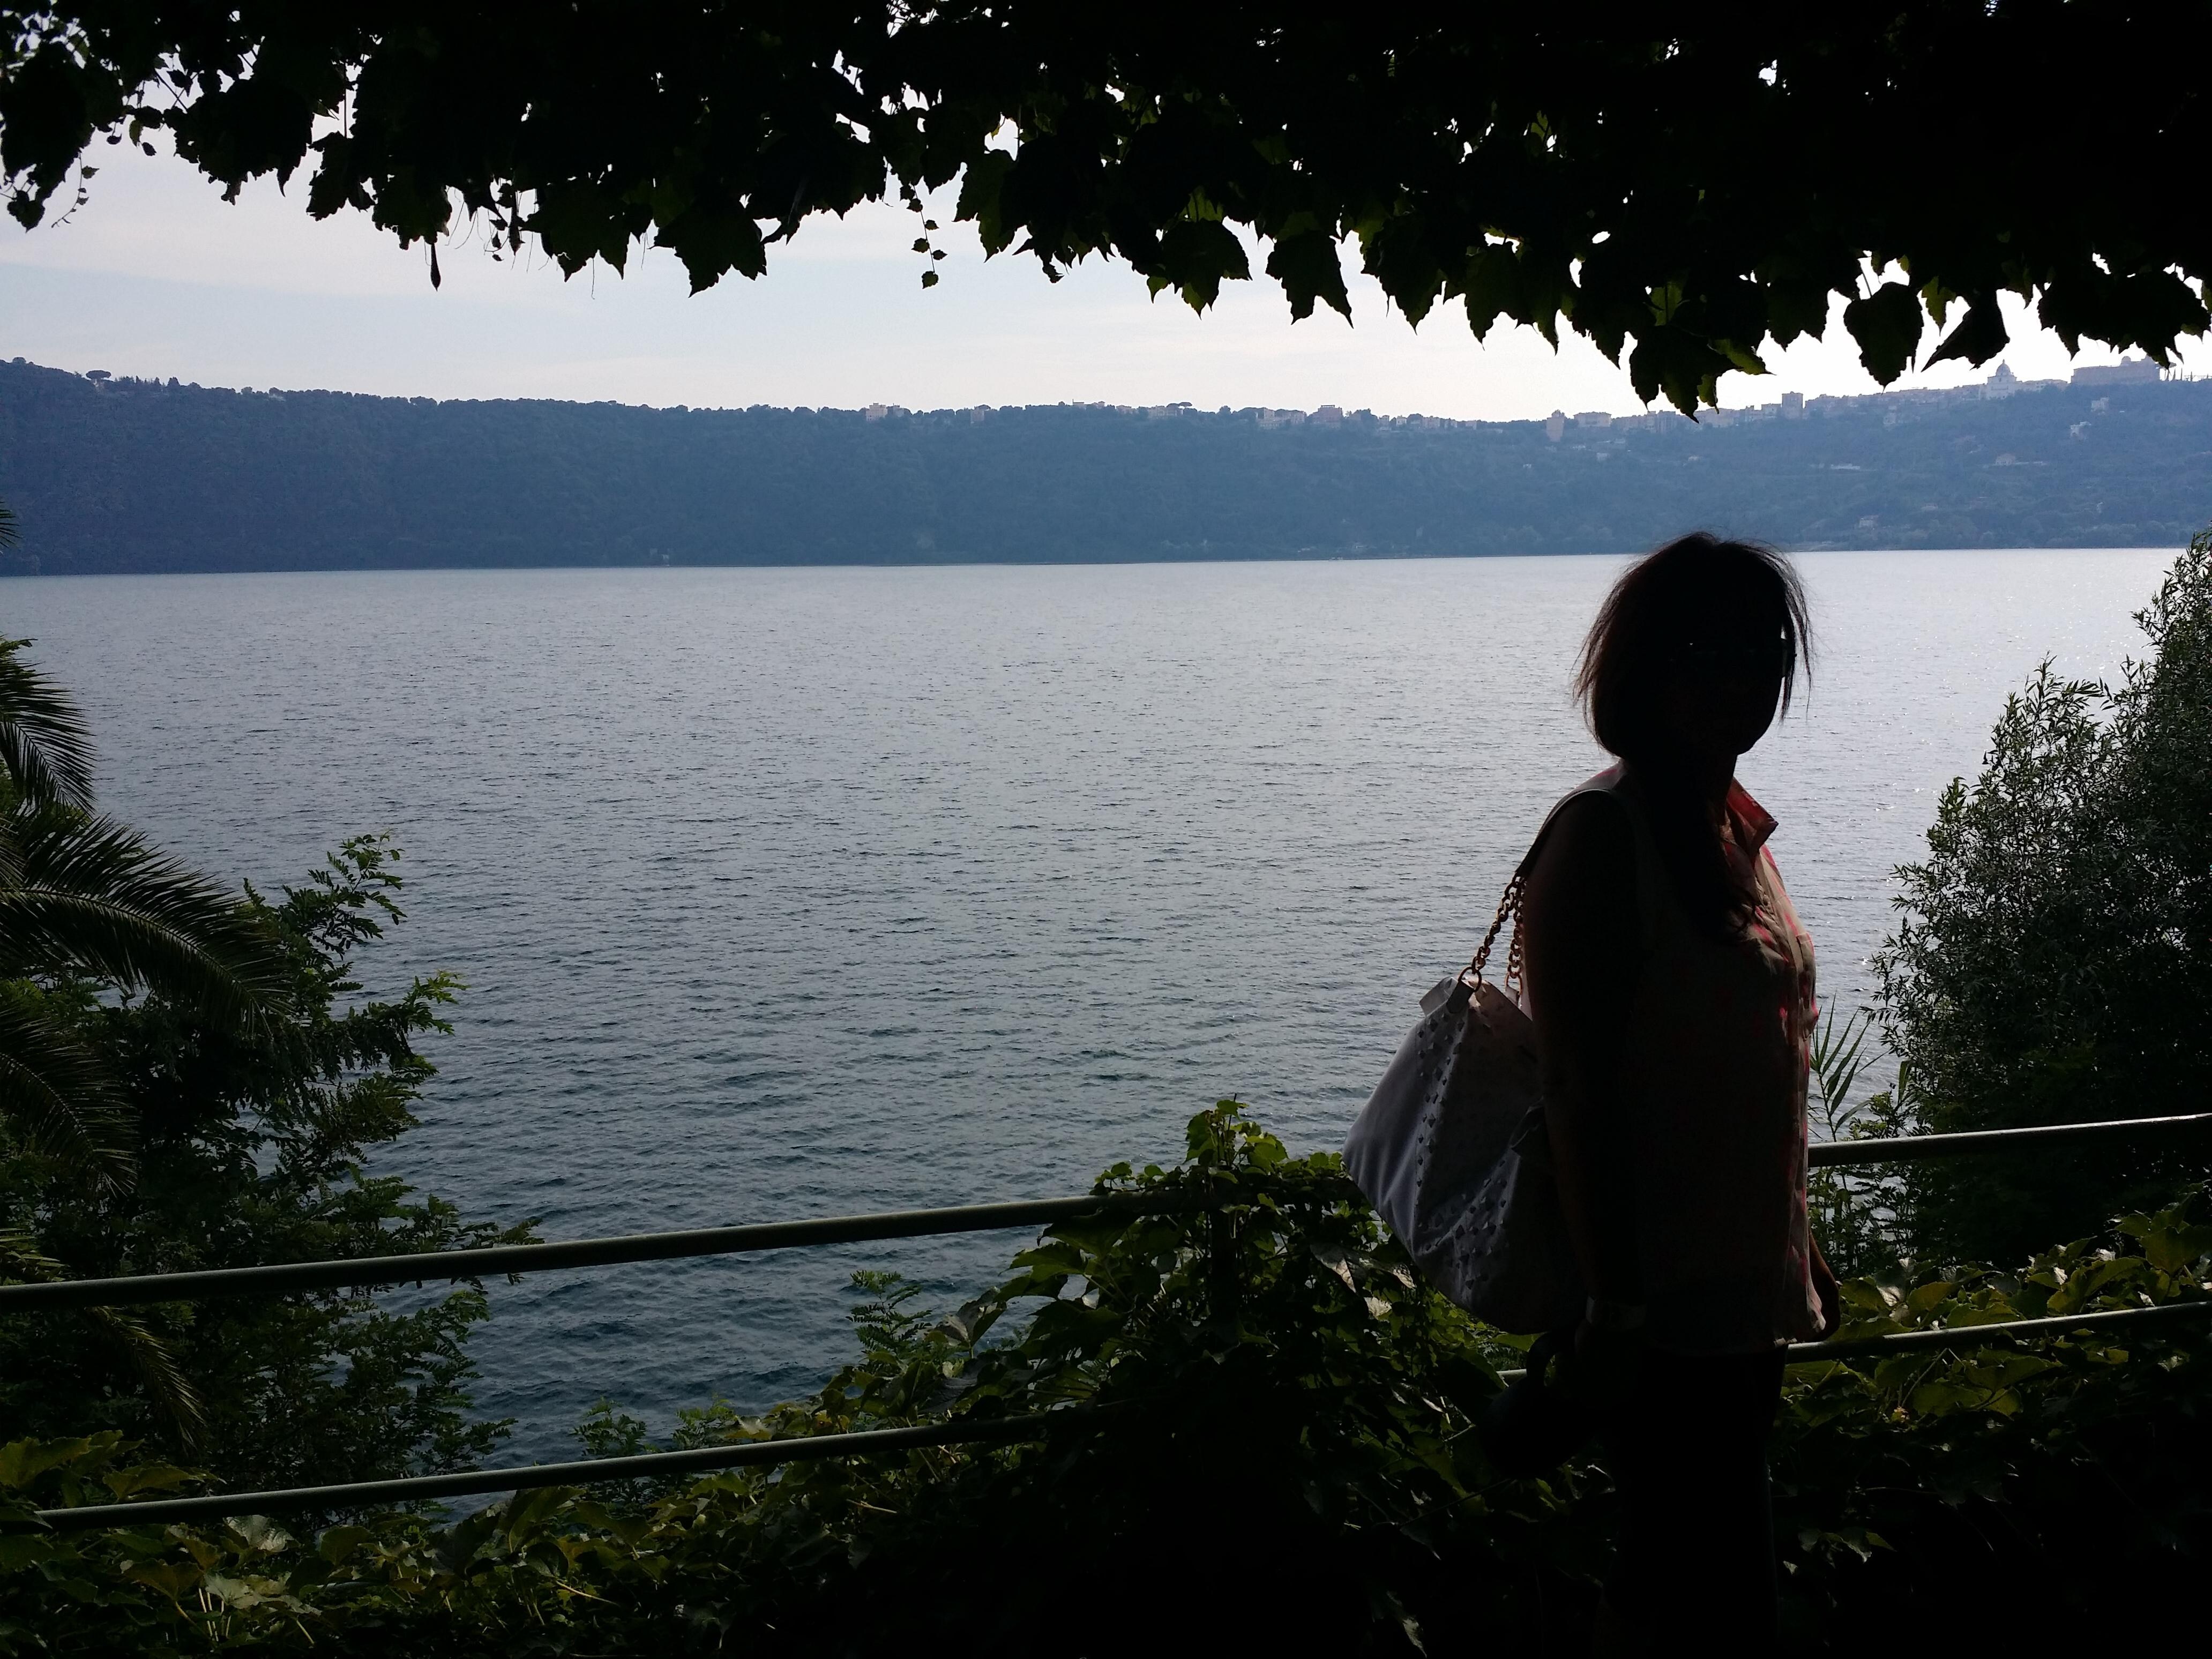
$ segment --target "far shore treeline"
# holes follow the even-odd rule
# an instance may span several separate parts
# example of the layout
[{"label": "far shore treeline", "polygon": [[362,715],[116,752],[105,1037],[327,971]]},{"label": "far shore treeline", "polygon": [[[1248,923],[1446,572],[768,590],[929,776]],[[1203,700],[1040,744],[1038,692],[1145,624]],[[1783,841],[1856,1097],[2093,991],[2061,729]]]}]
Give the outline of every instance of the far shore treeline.
[{"label": "far shore treeline", "polygon": [[1801,416],[1692,422],[1670,412],[1630,422],[1403,422],[1364,415],[1277,422],[1262,411],[1060,405],[983,410],[667,410],[546,401],[447,402],[293,390],[244,392],[67,372],[0,362],[0,492],[23,522],[15,574],[599,565],[1061,562],[1628,552],[1694,525],[1755,536],[1793,548],[2179,545],[2212,517],[2212,384],[2173,381],[2029,387],[2010,395],[1901,393],[1814,400]]}]

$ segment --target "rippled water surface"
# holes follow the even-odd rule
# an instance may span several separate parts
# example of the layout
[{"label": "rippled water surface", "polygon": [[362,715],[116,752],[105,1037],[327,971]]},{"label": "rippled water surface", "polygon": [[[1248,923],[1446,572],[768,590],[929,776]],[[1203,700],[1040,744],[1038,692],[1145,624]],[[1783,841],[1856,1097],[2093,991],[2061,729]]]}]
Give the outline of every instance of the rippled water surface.
[{"label": "rippled water surface", "polygon": [[[1618,562],[1595,558],[1120,567],[510,572],[18,580],[0,586],[0,623],[77,691],[97,723],[106,804],[211,872],[281,884],[351,832],[392,829],[408,851],[410,921],[372,963],[381,981],[447,967],[470,984],[417,1130],[383,1164],[488,1218],[541,1217],[549,1238],[1068,1192],[1117,1158],[1170,1158],[1191,1110],[1237,1093],[1300,1148],[1335,1144],[1435,975],[1471,947],[1547,803],[1601,763],[1565,695],[1571,652]],[[2003,696],[2048,653],[2071,672],[2116,676],[2168,552],[1808,555],[1822,657],[1810,707],[1746,760],[1743,779],[1782,821],[1773,846],[1820,946],[1828,998],[1855,1003],[1889,918],[1890,867],[1915,855],[1942,786],[1976,764]],[[1017,1240],[1002,1235],[555,1274],[493,1290],[495,1317],[477,1338],[484,1410],[519,1419],[517,1452],[559,1455],[568,1425],[604,1394],[656,1421],[718,1394],[750,1406],[804,1391],[849,1350],[841,1318],[854,1267],[897,1267],[952,1300],[993,1276]]]}]

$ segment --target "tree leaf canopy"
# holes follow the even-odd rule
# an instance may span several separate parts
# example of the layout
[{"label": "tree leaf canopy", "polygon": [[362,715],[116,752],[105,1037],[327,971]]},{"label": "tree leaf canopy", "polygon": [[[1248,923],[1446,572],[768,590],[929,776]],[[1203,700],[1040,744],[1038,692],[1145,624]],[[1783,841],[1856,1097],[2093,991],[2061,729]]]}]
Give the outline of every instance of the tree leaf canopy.
[{"label": "tree leaf canopy", "polygon": [[1562,319],[1629,368],[1638,393],[1691,410],[1729,372],[1763,373],[1763,349],[1822,331],[1835,299],[1869,369],[1886,383],[1911,366],[1924,312],[1948,331],[1935,352],[1982,363],[2008,343],[1997,296],[2021,295],[2071,349],[2087,337],[2169,361],[2179,336],[2204,331],[2212,228],[2176,191],[2201,170],[2202,78],[2159,67],[2203,61],[2212,46],[2212,5],[2059,5],[2043,0],[1850,0],[1821,8],[1085,8],[1020,0],[845,0],[840,4],[574,0],[566,5],[81,0],[51,9],[0,5],[0,166],[15,217],[31,226],[92,174],[96,141],[141,143],[155,129],[231,195],[253,177],[308,175],[301,199],[318,218],[354,207],[411,245],[445,242],[471,222],[496,258],[535,244],[569,274],[654,245],[674,252],[698,289],[732,272],[751,277],[808,216],[951,185],[988,251],[1031,254],[1051,276],[1093,253],[1117,258],[1201,310],[1259,260],[1300,319],[1323,305],[1348,314],[1347,250],[1410,319],[1455,302],[1480,337],[1502,317],[1555,339]]}]

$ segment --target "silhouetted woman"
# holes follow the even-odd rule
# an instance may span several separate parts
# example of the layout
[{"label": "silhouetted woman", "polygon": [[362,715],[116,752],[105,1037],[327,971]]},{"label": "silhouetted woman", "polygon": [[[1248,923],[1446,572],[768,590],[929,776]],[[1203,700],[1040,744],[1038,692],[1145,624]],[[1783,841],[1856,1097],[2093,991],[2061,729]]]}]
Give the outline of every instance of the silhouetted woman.
[{"label": "silhouetted woman", "polygon": [[1590,1299],[1570,1365],[1576,1391],[1600,1409],[1606,1453],[1626,1510],[1619,1556],[1599,1617],[1599,1650],[1632,1652],[1694,1640],[1700,1652],[1757,1651],[1774,1641],[1777,1595],[1765,1443],[1779,1395],[1782,1344],[1833,1328],[1835,1283],[1808,1232],[1806,1206],[1808,1058],[1815,1012],[1813,949],[1765,845],[1775,823],[1735,780],[1735,763],[1788,708],[1800,661],[1808,664],[1806,604],[1793,570],[1770,550],[1698,534],[1671,544],[1634,565],[1607,595],[1588,638],[1577,682],[1593,732],[1620,763],[1574,792],[1554,816],[1525,895],[1526,983],[1545,1067],[1549,1129],[1563,1202]]}]

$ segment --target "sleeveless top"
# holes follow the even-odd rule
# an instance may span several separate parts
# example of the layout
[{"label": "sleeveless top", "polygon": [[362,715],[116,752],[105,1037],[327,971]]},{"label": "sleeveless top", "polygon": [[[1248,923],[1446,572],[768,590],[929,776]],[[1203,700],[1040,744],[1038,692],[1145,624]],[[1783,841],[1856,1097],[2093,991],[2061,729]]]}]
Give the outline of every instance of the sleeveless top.
[{"label": "sleeveless top", "polygon": [[1553,812],[1582,795],[1606,793],[1621,803],[1633,830],[1641,958],[1619,1084],[1631,1141],[1649,1340],[1658,1348],[1690,1354],[1752,1352],[1820,1334],[1822,1322],[1813,1282],[1806,1198],[1809,1051],[1817,1011],[1813,947],[1765,843],[1776,822],[1736,783],[1725,803],[1735,841],[1729,854],[1757,896],[1754,912],[1732,940],[1700,933],[1685,914],[1658,852],[1637,783],[1617,764],[1564,797]]}]

